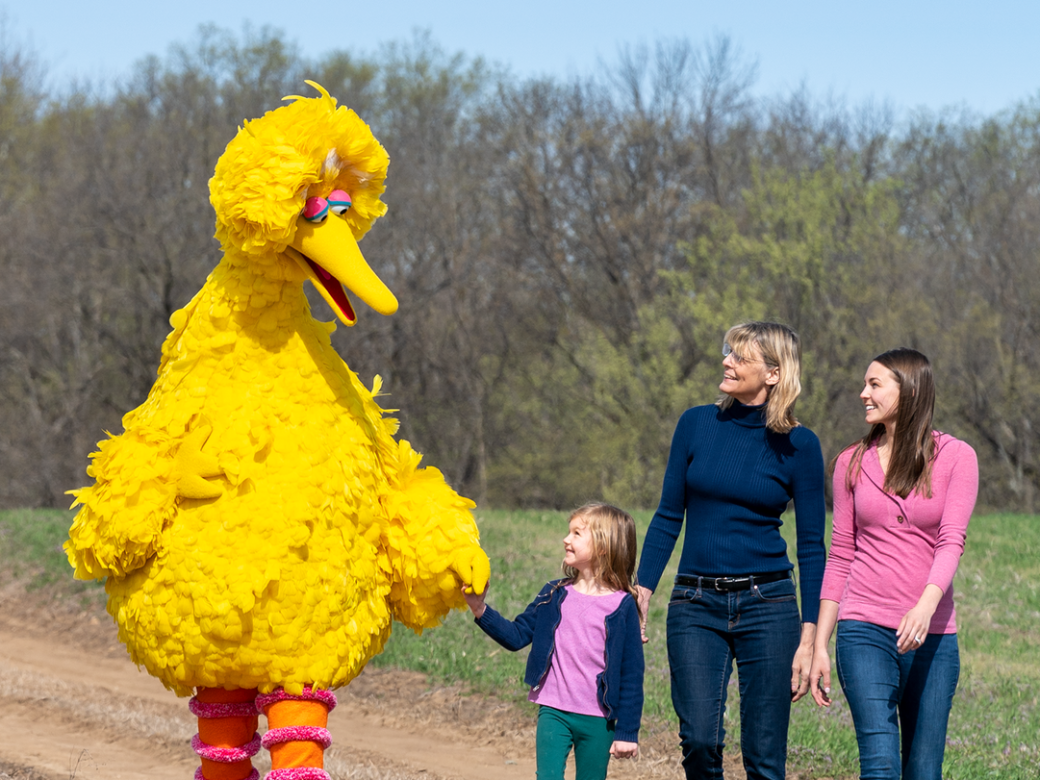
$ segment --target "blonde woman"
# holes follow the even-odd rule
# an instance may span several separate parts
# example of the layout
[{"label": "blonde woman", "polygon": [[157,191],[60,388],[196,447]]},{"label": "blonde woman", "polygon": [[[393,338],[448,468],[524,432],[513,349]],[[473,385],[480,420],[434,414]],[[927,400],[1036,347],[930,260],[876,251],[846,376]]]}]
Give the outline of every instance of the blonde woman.
[{"label": "blonde woman", "polygon": [[[736,660],[740,687],[741,749],[748,780],[779,780],[785,777],[787,734],[791,703],[807,693],[820,588],[824,567],[824,465],[818,437],[796,421],[792,409],[800,391],[800,343],[793,329],[777,323],[751,322],[732,327],[724,338],[720,401],[687,410],[681,417],[673,437],[660,503],[645,539],[637,578],[643,616],[685,522],[685,539],[668,611],[667,634],[673,705],[679,717],[684,769],[687,779],[722,780],[723,719],[732,664]],[[781,517],[792,500],[797,514],[797,544],[803,612],[800,618],[786,544],[780,533]]]}]

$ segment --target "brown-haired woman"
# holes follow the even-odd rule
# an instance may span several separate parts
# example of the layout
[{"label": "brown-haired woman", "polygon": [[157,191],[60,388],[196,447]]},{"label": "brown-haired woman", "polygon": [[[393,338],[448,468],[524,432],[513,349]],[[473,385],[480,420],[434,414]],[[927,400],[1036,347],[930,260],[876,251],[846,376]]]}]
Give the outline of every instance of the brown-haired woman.
[{"label": "brown-haired woman", "polygon": [[901,347],[878,355],[868,366],[861,395],[870,431],[838,456],[834,473],[834,512],[832,546],[822,587],[815,655],[810,676],[813,697],[820,706],[830,706],[830,661],[827,644],[837,622],[837,671],[853,717],[860,754],[862,779],[941,780],[948,718],[960,670],[952,587],[979,484],[976,454],[968,444],[932,429],[935,389],[929,360],[918,351]]},{"label": "brown-haired woman", "polygon": [[[752,321],[729,329],[723,344],[722,398],[715,404],[688,409],[679,420],[672,443],[659,506],[644,541],[638,577],[644,612],[686,520],[685,541],[669,606],[667,629],[673,705],[679,717],[685,777],[721,780],[726,692],[734,658],[740,682],[741,751],[749,780],[778,780],[785,776],[787,734],[791,703],[807,693],[820,586],[824,565],[824,466],[818,437],[796,421],[792,409],[800,391],[800,347],[797,335],[787,325]],[[797,551],[800,569],[803,616],[799,614],[786,543],[780,533],[781,517],[793,499],[797,513]]]}]

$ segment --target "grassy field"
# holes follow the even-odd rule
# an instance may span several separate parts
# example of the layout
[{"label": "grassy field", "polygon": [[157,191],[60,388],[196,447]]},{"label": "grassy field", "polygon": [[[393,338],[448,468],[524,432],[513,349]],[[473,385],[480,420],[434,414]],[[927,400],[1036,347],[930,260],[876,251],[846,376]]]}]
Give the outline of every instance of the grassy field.
[{"label": "grassy field", "polygon": [[[955,581],[962,671],[951,719],[943,777],[950,780],[1037,778],[1040,745],[1040,517],[993,514],[973,518],[966,551]],[[503,651],[474,626],[468,612],[452,614],[441,627],[418,636],[398,626],[385,652],[373,663],[419,670],[442,682],[461,683],[478,692],[522,702],[527,694],[522,682],[525,654]],[[488,601],[508,617],[522,610],[544,582],[558,575],[566,526],[566,514],[534,511],[483,511],[478,514],[483,543],[492,560],[493,573]],[[99,586],[72,582],[60,548],[72,516],[62,511],[0,511],[0,567],[38,587],[66,581],[70,599],[91,600],[99,598]],[[812,777],[854,777],[857,773],[857,754],[851,719],[837,685],[834,706],[824,712],[807,700],[794,705],[789,744],[791,764]],[[655,596],[649,620],[644,730],[675,733],[676,726],[670,704],[664,630],[666,593]],[[738,747],[739,722],[736,684],[732,684],[726,718],[730,747]],[[636,513],[642,537],[651,514]],[[673,577],[676,556],[661,583]],[[784,528],[793,547],[793,525]]]},{"label": "grassy field", "polygon": [[58,585],[64,594],[85,602],[104,603],[103,583],[75,581],[71,576],[71,570],[61,546],[67,538],[74,512],[59,510],[23,510],[0,511],[0,572],[8,579],[24,581],[29,590]]}]

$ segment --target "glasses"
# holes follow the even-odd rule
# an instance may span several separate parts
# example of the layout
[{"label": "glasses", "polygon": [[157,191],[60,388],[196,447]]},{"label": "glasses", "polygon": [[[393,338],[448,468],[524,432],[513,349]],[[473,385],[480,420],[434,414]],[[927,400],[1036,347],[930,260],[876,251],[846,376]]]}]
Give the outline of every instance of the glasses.
[{"label": "glasses", "polygon": [[722,349],[722,354],[724,358],[732,356],[735,363],[739,364],[756,362],[753,360],[745,357],[735,352],[729,343],[724,343]]}]

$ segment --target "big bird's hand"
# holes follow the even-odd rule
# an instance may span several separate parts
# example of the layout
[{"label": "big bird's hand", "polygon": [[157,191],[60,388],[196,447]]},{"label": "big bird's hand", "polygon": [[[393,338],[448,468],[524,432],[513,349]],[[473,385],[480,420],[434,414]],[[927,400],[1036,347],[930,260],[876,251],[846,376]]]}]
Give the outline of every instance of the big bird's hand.
[{"label": "big bird's hand", "polygon": [[212,425],[202,424],[187,435],[180,446],[176,455],[172,475],[175,481],[178,496],[191,499],[212,499],[223,495],[223,486],[206,479],[224,475],[223,471],[218,464],[216,456],[204,453],[202,449],[212,432]]},{"label": "big bird's hand", "polygon": [[485,552],[477,545],[462,548],[456,551],[450,567],[464,584],[464,592],[476,594],[482,594],[486,590],[490,575],[490,562]]}]

